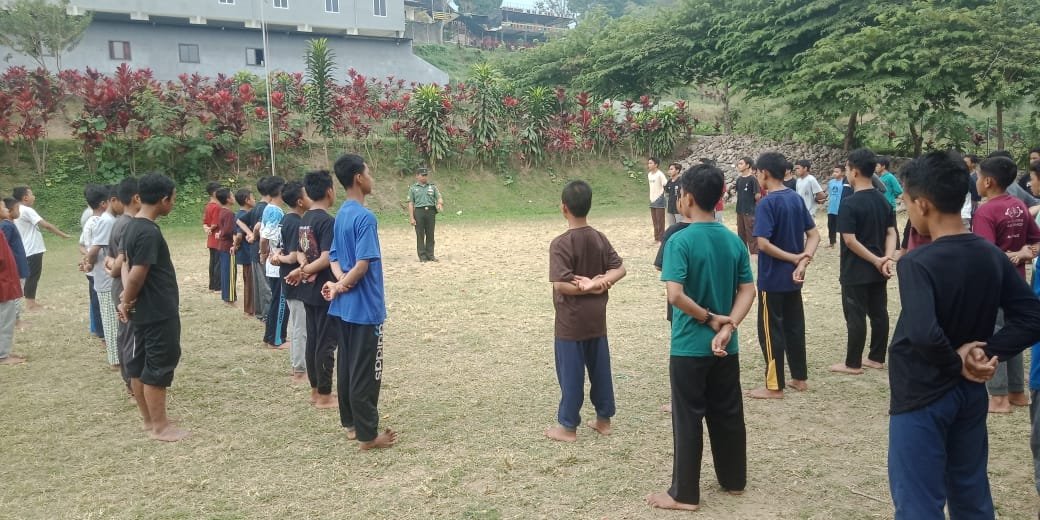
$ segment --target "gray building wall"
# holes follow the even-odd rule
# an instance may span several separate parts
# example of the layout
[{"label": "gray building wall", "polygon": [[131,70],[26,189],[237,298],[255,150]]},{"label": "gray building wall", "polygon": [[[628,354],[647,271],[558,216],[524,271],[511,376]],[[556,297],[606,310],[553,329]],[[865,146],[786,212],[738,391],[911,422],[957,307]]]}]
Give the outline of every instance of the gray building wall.
[{"label": "gray building wall", "polygon": [[[124,62],[134,68],[150,68],[158,80],[174,80],[181,73],[197,73],[214,78],[219,72],[229,76],[242,71],[263,75],[264,67],[246,65],[246,48],[263,48],[260,30],[222,29],[210,26],[166,25],[137,21],[124,22],[95,20],[87,30],[80,44],[62,57],[62,68],[83,70],[88,67],[110,74]],[[338,36],[326,36],[336,56],[336,77],[338,82],[344,82],[349,68],[371,77],[382,78],[392,75],[398,78],[421,83],[447,83],[448,75],[413,54],[410,39],[376,39]],[[284,31],[269,33],[269,47],[266,59],[271,70],[301,72],[305,71],[304,58],[309,40],[323,36],[310,34]],[[127,61],[110,59],[109,41],[126,41],[130,43],[131,59]],[[199,63],[180,63],[179,44],[198,44]],[[30,57],[14,54],[8,49],[0,47],[0,57],[6,57],[8,65],[38,66]]]}]

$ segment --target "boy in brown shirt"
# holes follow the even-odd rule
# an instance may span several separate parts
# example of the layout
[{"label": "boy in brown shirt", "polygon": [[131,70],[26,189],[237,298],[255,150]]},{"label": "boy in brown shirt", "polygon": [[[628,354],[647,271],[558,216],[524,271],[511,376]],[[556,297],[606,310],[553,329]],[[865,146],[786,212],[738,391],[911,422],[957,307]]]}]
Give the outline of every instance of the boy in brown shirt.
[{"label": "boy in brown shirt", "polygon": [[571,442],[576,441],[576,430],[581,421],[580,412],[584,399],[585,368],[588,369],[591,386],[589,396],[596,410],[596,418],[589,426],[603,435],[610,435],[610,421],[615,412],[615,406],[606,329],[606,310],[609,289],[626,274],[622,261],[604,235],[587,224],[587,215],[591,207],[592,195],[590,186],[583,181],[572,181],[563,189],[561,210],[568,223],[568,230],[553,240],[550,246],[550,280],[553,285],[553,296],[556,313],[555,324],[555,364],[562,395],[558,412],[558,426],[546,430],[545,435],[552,440]]}]

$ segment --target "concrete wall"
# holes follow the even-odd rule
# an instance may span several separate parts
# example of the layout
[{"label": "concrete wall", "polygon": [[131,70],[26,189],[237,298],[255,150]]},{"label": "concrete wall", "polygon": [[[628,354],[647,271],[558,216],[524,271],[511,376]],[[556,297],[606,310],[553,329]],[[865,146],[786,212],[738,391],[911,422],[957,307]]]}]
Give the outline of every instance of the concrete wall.
[{"label": "concrete wall", "polygon": [[[224,29],[202,26],[184,26],[154,25],[150,22],[125,22],[95,21],[88,29],[79,45],[63,57],[63,69],[81,69],[89,67],[108,73],[113,72],[123,61],[110,59],[108,41],[114,40],[131,42],[131,59],[127,63],[134,68],[151,68],[159,80],[172,80],[182,73],[196,73],[214,78],[219,72],[229,76],[241,70],[263,75],[264,67],[246,65],[246,48],[262,48],[261,31]],[[336,54],[336,77],[339,82],[345,81],[347,69],[353,68],[366,75],[381,78],[390,75],[409,81],[447,83],[448,75],[414,55],[409,40],[352,38],[329,36],[330,47]],[[297,72],[305,71],[303,56],[307,48],[307,43],[314,35],[281,32],[269,34],[269,52],[266,57],[270,69]],[[179,44],[198,44],[200,63],[180,63]],[[14,55],[7,49],[0,46],[0,57],[8,57],[7,64],[35,67],[35,62],[26,56]]]},{"label": "concrete wall", "polygon": [[208,24],[223,21],[243,22],[260,20],[261,2],[264,2],[264,17],[268,24],[279,24],[287,26],[310,25],[317,29],[321,28],[338,30],[342,32],[353,28],[372,29],[388,31],[404,31],[404,11],[403,0],[385,0],[387,16],[375,16],[375,0],[339,0],[339,13],[325,12],[326,0],[287,0],[288,8],[275,8],[272,0],[234,0],[234,4],[224,4],[216,0],[71,0],[70,7],[82,10],[111,13],[139,13],[155,17],[169,17],[187,19],[198,16],[206,19]]}]

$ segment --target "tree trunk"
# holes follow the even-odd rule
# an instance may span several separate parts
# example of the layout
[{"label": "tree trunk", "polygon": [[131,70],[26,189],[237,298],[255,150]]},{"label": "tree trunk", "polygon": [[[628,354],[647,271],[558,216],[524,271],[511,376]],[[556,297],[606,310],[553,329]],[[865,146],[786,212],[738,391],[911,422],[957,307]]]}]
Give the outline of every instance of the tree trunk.
[{"label": "tree trunk", "polygon": [[910,135],[913,147],[913,157],[920,157],[922,150],[922,143],[923,139],[919,134],[918,130],[914,121],[911,121],[909,124]]},{"label": "tree trunk", "polygon": [[1004,103],[1000,101],[995,102],[996,108],[996,120],[997,142],[997,150],[1005,150],[1004,129]]},{"label": "tree trunk", "polygon": [[858,124],[858,112],[854,111],[850,116],[847,125],[843,145],[843,152],[849,152],[855,144],[856,135]]},{"label": "tree trunk", "polygon": [[730,85],[726,82],[723,86],[722,96],[723,110],[724,133],[728,135],[733,133],[733,123],[731,115],[730,102]]}]

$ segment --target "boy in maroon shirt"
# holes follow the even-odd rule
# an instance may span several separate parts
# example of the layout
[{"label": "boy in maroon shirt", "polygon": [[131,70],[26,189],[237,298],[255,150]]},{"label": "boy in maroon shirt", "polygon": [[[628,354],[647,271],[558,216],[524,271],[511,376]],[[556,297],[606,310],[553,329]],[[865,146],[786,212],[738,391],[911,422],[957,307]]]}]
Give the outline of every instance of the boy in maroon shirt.
[{"label": "boy in maroon shirt", "polygon": [[212,181],[207,184],[206,189],[210,198],[204,209],[203,220],[203,228],[207,236],[207,247],[209,251],[209,291],[221,292],[220,277],[220,245],[217,235],[221,206],[215,195],[220,186],[218,182]]},{"label": "boy in maroon shirt", "polygon": [[26,359],[11,354],[15,325],[18,309],[18,301],[23,295],[17,267],[13,253],[4,235],[0,232],[0,365],[11,365],[23,363]]},{"label": "boy in maroon shirt", "polygon": [[[981,163],[976,183],[979,194],[987,200],[978,209],[973,219],[973,232],[979,236],[994,244],[1005,253],[1024,280],[1026,275],[1025,265],[1035,257],[1031,246],[1040,243],[1040,230],[1024,203],[1007,193],[1007,189],[1017,178],[1017,166],[1011,159],[999,156],[986,159]],[[1010,413],[1013,406],[1028,406],[1029,402],[1025,394],[1023,359],[1020,354],[999,364],[996,374],[987,384],[990,395],[989,413]],[[1003,326],[1002,312],[997,319],[997,330]]]}]

